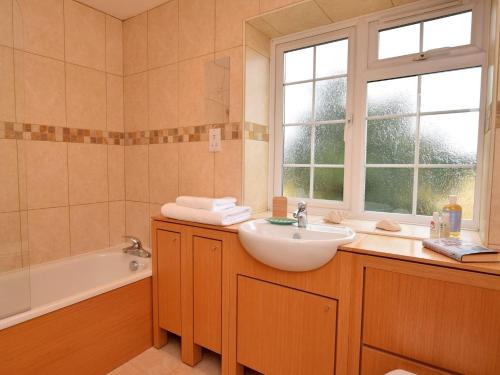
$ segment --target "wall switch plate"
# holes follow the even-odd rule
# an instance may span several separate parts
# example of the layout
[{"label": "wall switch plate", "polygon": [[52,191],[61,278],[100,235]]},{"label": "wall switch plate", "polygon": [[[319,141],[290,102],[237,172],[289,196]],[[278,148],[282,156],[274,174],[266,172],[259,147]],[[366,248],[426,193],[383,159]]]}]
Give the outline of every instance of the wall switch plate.
[{"label": "wall switch plate", "polygon": [[214,129],[209,129],[209,152],[220,152],[221,150],[221,130],[220,128],[216,128]]}]

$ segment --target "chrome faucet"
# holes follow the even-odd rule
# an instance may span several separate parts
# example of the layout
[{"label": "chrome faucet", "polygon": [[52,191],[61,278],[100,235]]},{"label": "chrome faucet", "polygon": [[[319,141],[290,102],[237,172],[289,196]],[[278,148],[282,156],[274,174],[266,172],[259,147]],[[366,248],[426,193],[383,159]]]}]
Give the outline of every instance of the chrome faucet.
[{"label": "chrome faucet", "polygon": [[122,249],[124,253],[134,255],[140,257],[146,258],[150,258],[151,257],[151,253],[142,247],[142,242],[137,238],[133,236],[124,236],[124,238],[130,240],[131,244],[131,245],[127,247]]},{"label": "chrome faucet", "polygon": [[298,202],[298,210],[293,213],[293,217],[297,219],[297,226],[300,228],[306,228],[307,226],[307,206],[306,202],[300,201],[302,202]]}]

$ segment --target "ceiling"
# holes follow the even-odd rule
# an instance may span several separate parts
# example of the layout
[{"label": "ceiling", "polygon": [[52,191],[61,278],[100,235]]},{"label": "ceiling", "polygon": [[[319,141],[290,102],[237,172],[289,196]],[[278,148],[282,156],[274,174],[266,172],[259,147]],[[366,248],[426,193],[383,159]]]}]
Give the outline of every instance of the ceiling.
[{"label": "ceiling", "polygon": [[131,17],[153,8],[167,1],[165,0],[78,0],[78,1],[91,7],[113,16],[119,19],[124,20]]}]

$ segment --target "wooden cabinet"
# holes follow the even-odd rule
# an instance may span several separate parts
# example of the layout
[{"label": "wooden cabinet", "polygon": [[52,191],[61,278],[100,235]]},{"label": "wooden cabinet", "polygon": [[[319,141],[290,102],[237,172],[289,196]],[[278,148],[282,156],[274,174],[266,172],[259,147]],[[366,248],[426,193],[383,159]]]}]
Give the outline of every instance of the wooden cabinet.
[{"label": "wooden cabinet", "polygon": [[158,308],[159,327],[181,336],[181,233],[164,230],[157,230],[157,258]]},{"label": "wooden cabinet", "polygon": [[388,373],[393,370],[398,369],[404,370],[419,375],[453,375],[451,373],[416,362],[385,352],[364,346],[362,350],[362,358],[361,375],[382,375]]},{"label": "wooden cabinet", "polygon": [[334,373],[335,363],[336,330],[337,316],[337,302],[332,299],[254,279],[248,277],[238,276],[238,283],[237,356],[237,362],[267,375],[308,375],[313,373],[317,375],[330,375]]},{"label": "wooden cabinet", "polygon": [[221,318],[222,300],[222,241],[197,236],[193,236],[192,241],[193,246],[194,308],[194,342],[199,345],[221,354],[221,337],[222,323]]},{"label": "wooden cabinet", "polygon": [[[468,272],[439,270],[422,264],[417,272],[409,268],[404,268],[400,271],[365,267],[365,277],[362,344],[408,358],[429,366],[455,373],[474,374],[500,374],[500,290],[496,289],[492,279]],[[363,367],[367,367],[365,359],[363,355]]]}]

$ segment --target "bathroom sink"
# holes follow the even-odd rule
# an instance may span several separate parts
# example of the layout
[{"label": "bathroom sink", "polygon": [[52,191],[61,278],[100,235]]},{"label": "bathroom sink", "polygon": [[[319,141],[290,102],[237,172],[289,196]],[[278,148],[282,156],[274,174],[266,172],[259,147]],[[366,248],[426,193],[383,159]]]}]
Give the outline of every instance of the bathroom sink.
[{"label": "bathroom sink", "polygon": [[352,242],[356,233],[348,227],[332,226],[317,224],[311,224],[304,228],[298,228],[297,225],[283,226],[270,224],[264,218],[243,223],[239,228],[239,238],[246,251],[256,259],[267,265],[281,270],[292,271],[307,271],[316,269],[328,263],[336,254],[338,246]]}]

